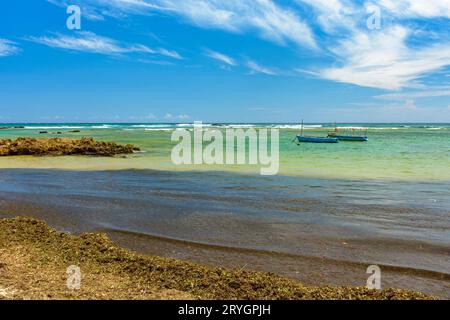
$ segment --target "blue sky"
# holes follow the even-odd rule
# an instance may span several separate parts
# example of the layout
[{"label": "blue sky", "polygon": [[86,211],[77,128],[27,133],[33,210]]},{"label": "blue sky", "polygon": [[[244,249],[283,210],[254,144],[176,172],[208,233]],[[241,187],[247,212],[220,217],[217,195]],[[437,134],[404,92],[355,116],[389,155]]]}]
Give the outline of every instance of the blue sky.
[{"label": "blue sky", "polygon": [[[298,122],[302,117],[308,122],[450,122],[450,0],[375,0],[371,1],[329,0],[127,0],[16,0],[0,2],[0,122],[190,122],[198,119],[207,122]],[[69,30],[66,25],[68,5],[78,5],[81,9],[81,30]]]}]

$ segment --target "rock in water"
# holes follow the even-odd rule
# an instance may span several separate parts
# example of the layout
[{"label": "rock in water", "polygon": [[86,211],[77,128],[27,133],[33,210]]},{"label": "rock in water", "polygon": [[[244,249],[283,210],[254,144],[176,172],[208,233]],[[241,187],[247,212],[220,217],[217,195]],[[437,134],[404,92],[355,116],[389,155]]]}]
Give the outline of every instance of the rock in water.
[{"label": "rock in water", "polygon": [[17,138],[16,140],[4,139],[0,139],[0,156],[30,155],[43,156],[49,155],[53,156],[72,155],[110,156],[122,154],[130,154],[141,149],[131,145],[120,145],[113,142],[106,142],[96,141],[95,139],[86,137],[81,139],[55,138],[44,139],[26,138]]}]

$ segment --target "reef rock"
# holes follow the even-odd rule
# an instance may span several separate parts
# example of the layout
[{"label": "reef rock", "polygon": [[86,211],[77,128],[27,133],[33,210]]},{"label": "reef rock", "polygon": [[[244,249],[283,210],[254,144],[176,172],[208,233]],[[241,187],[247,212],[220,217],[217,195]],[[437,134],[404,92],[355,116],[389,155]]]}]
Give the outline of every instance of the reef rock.
[{"label": "reef rock", "polygon": [[32,155],[41,156],[83,155],[100,156],[111,156],[123,154],[130,154],[141,149],[131,145],[120,145],[113,142],[106,142],[96,141],[95,139],[86,137],[81,139],[55,138],[44,139],[26,138],[17,138],[16,140],[4,139],[0,139],[0,156]]}]

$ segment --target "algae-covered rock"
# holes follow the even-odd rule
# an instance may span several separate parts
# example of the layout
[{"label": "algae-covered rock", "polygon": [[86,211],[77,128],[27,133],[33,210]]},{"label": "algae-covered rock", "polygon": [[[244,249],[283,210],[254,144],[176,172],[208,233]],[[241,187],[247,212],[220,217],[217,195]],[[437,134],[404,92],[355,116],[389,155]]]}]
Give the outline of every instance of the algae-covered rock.
[{"label": "algae-covered rock", "polygon": [[106,142],[98,141],[92,138],[85,138],[80,139],[58,138],[41,139],[29,138],[17,138],[16,140],[6,139],[0,139],[0,156],[9,156],[26,155],[45,156],[80,155],[103,156],[112,156],[122,154],[130,154],[140,149],[132,145],[120,145],[113,142]]}]

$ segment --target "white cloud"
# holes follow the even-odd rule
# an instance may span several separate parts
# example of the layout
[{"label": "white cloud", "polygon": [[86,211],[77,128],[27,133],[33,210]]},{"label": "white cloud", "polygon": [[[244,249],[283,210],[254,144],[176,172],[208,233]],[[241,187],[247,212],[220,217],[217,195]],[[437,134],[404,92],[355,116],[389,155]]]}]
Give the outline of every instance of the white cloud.
[{"label": "white cloud", "polygon": [[400,100],[422,98],[437,97],[450,96],[450,87],[447,88],[429,89],[422,91],[413,91],[397,93],[392,93],[374,96],[378,99],[389,100]]},{"label": "white cloud", "polygon": [[157,51],[160,54],[164,56],[170,57],[171,58],[178,59],[180,60],[184,58],[177,52],[173,50],[170,50],[162,48],[158,48]]},{"label": "white cloud", "polygon": [[19,46],[18,48],[16,44],[17,43],[8,40],[6,39],[1,39],[0,37],[0,57],[2,57],[14,55],[20,52]]},{"label": "white cloud", "polygon": [[409,17],[423,17],[427,18],[440,17],[445,17],[450,18],[450,2],[447,0],[379,0],[378,3],[381,6],[390,11],[390,13],[398,16]]},{"label": "white cloud", "polygon": [[65,9],[69,6],[75,4],[79,6],[81,10],[83,18],[88,20],[95,21],[100,21],[104,20],[104,15],[106,15],[106,12],[102,12],[98,10],[94,7],[87,4],[84,4],[82,0],[76,0],[72,1],[64,0],[48,0],[46,1],[57,6]]},{"label": "white cloud", "polygon": [[[108,15],[118,17],[130,14],[148,15],[158,13],[179,18],[190,24],[207,29],[219,29],[238,34],[255,33],[265,39],[278,44],[322,49],[322,56],[331,61],[326,67],[321,61],[321,67],[314,70],[297,69],[298,72],[314,75],[328,80],[381,89],[394,90],[423,86],[425,77],[450,65],[450,35],[448,31],[448,18],[450,18],[450,0],[295,0],[290,2],[270,0],[72,0],[89,8],[88,14],[97,15]],[[381,30],[369,30],[366,25],[366,20],[371,15],[365,10],[368,4],[379,7],[381,11]],[[229,56],[211,52],[209,57],[222,62],[225,69],[238,64]],[[273,70],[250,61],[247,65],[253,73],[276,74]],[[178,59],[182,58],[177,53],[155,49],[156,53]],[[116,44],[120,50],[133,50],[140,53],[139,46],[132,48]],[[425,25],[431,19],[436,19],[425,28],[418,30],[412,27],[416,25]],[[316,25],[317,37],[313,32],[310,25]],[[48,0],[54,2],[65,2],[68,0]],[[413,19],[423,19],[419,23]]]},{"label": "white cloud", "polygon": [[366,20],[368,16],[366,9],[367,5],[380,7],[382,18],[389,19],[394,18],[399,19],[422,18],[434,18],[443,17],[450,18],[450,4],[449,0],[372,0],[360,2],[353,0],[295,0],[300,4],[306,4],[311,7],[316,11],[316,18],[321,25],[328,33],[333,31],[332,29],[338,27],[344,27],[347,29],[355,29],[360,19]]},{"label": "white cloud", "polygon": [[206,50],[205,55],[211,58],[230,66],[236,66],[237,64],[235,60],[229,56],[215,51],[210,50]]},{"label": "white cloud", "polygon": [[341,28],[350,29],[354,29],[356,20],[355,17],[358,13],[357,8],[348,0],[295,0],[300,4],[305,3],[314,10],[316,14],[316,19],[323,29],[328,33],[333,33],[340,32]]},{"label": "white cloud", "polygon": [[82,17],[88,20],[97,21],[105,20],[105,17],[110,17],[120,19],[126,18],[130,14],[145,14],[149,12],[149,10],[170,11],[169,9],[154,5],[144,0],[48,0],[46,1],[62,8],[66,8],[70,5],[77,5],[81,7]]},{"label": "white cloud", "polygon": [[164,117],[165,119],[170,120],[185,120],[190,118],[190,116],[186,114],[174,115],[170,113],[166,113],[166,115]]},{"label": "white cloud", "polygon": [[175,65],[175,64],[169,61],[161,60],[143,59],[139,59],[136,61],[146,64],[150,64],[164,66],[171,66]]},{"label": "white cloud", "polygon": [[157,2],[163,2],[161,1],[139,0],[90,0],[90,2],[95,2],[106,5],[110,5],[118,8],[125,11],[130,12],[139,13],[135,10],[144,9],[148,9],[164,11],[171,11],[170,5],[166,7],[157,4]]},{"label": "white cloud", "polygon": [[186,21],[203,28],[215,28],[237,33],[241,33],[253,30],[259,33],[262,37],[281,44],[293,43],[297,45],[315,48],[316,44],[313,34],[309,27],[294,10],[282,7],[271,0],[181,0],[176,1],[172,0],[86,0],[93,5],[109,10],[135,14],[148,14],[154,12],[160,12],[183,17]]},{"label": "white cloud", "polygon": [[46,36],[36,37],[29,37],[28,40],[52,47],[71,50],[104,54],[110,55],[117,54],[121,54],[135,52],[155,53],[155,51],[143,45],[139,44],[130,46],[126,46],[115,40],[110,38],[99,36],[91,32],[80,32],[75,35],[63,35],[59,34],[51,37]]},{"label": "white cloud", "polygon": [[250,74],[263,73],[261,74],[272,75],[277,75],[277,72],[276,72],[270,68],[263,66],[260,65],[254,61],[250,60],[248,60],[247,63],[247,65],[250,70]]},{"label": "white cloud", "polygon": [[109,38],[97,35],[91,32],[86,32],[79,32],[75,35],[66,35],[58,34],[54,36],[29,37],[28,40],[52,47],[77,51],[88,52],[109,55],[118,55],[130,53],[160,54],[174,58],[181,59],[181,56],[174,51],[170,51],[165,49],[153,49],[141,44],[126,44],[116,40]]},{"label": "white cloud", "polygon": [[342,67],[325,68],[319,72],[323,78],[363,86],[394,90],[418,85],[418,80],[424,75],[441,69],[450,64],[450,45],[443,44],[431,45],[424,48],[407,48],[406,41],[410,32],[406,27],[394,26],[379,31],[370,33],[360,32],[355,33],[352,38],[341,41],[339,46],[331,50],[335,55],[343,61]]},{"label": "white cloud", "polygon": [[[410,0],[374,0],[361,3],[349,0],[296,0],[298,4],[304,4],[313,9],[315,18],[326,35],[322,41],[334,61],[332,66],[306,72],[330,80],[362,86],[392,90],[421,85],[422,78],[436,71],[441,70],[450,64],[450,42],[448,31],[448,25],[441,30],[437,29],[432,31],[422,30],[412,30],[403,22],[407,19],[424,18],[450,17],[450,0],[430,0],[426,1]],[[366,19],[371,15],[365,10],[368,4],[381,7],[382,30],[369,30],[366,26]],[[411,47],[410,39],[419,35],[426,39],[421,43],[416,41],[415,47]]]}]

